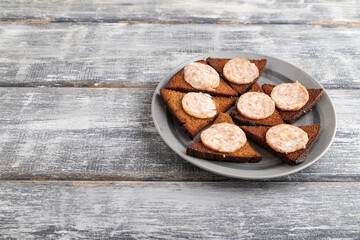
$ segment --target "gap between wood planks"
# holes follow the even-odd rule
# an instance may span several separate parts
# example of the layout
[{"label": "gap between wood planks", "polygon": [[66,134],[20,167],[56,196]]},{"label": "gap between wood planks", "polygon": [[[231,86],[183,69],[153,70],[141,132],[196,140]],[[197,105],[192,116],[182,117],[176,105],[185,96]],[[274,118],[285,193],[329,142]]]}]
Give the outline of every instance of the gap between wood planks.
[{"label": "gap between wood planks", "polygon": [[89,82],[63,82],[59,83],[57,82],[53,82],[48,84],[40,83],[20,83],[14,84],[0,83],[0,88],[14,88],[18,87],[22,88],[110,88],[131,89],[155,89],[157,85],[140,85],[136,86],[123,84],[113,83],[103,83],[99,84],[95,82],[87,81]]},{"label": "gap between wood planks", "polygon": [[103,184],[120,182],[139,183],[225,183],[223,184],[230,183],[228,184],[235,183],[274,183],[287,184],[291,183],[293,184],[297,183],[308,184],[317,184],[321,185],[326,184],[359,184],[360,182],[356,180],[346,181],[326,181],[322,180],[316,181],[293,180],[285,181],[282,179],[278,180],[274,179],[254,180],[249,180],[235,179],[231,178],[222,180],[217,179],[211,180],[186,180],[188,179],[180,180],[163,179],[159,180],[143,180],[133,179],[135,180],[127,179],[55,179],[57,178],[41,179],[36,178],[28,179],[13,179],[0,179],[0,182],[25,182],[23,183],[36,182],[40,183],[43,182],[68,182],[91,183],[105,183]]},{"label": "gap between wood planks", "polygon": [[283,24],[306,25],[323,25],[346,26],[360,26],[360,21],[328,21],[306,22],[283,22],[279,21],[269,22],[256,22],[244,21],[246,22],[238,21],[226,21],[208,20],[204,19],[203,21],[187,20],[176,19],[156,20],[120,20],[116,19],[112,20],[106,20],[86,19],[85,21],[81,21],[69,19],[16,19],[0,19],[0,23],[29,23],[33,24],[46,23],[72,23],[81,24],[104,23],[110,23],[145,24],[237,24],[241,25],[252,24],[262,25],[273,24]]},{"label": "gap between wood planks", "polygon": [[[0,83],[0,88],[36,88],[34,89],[43,88],[80,88],[78,89],[85,88],[110,89],[112,88],[123,89],[154,89],[158,86],[156,85],[137,85],[139,86],[132,85],[128,85],[113,83],[107,83],[96,85],[98,84],[89,84],[85,82],[83,83],[81,82],[74,84],[74,82],[64,82],[62,83],[48,83],[50,84],[38,83],[31,84],[26,83],[10,84],[4,83]],[[360,90],[360,88],[356,86],[357,87],[334,87],[323,84],[322,87],[326,90],[340,89],[343,90]]]},{"label": "gap between wood planks", "polygon": [[[225,177],[226,176],[216,175],[207,179],[193,179],[185,176],[183,179],[161,178],[157,178],[144,176],[140,174],[136,177],[128,175],[97,174],[91,173],[69,173],[68,174],[50,173],[36,174],[26,173],[21,176],[16,176],[10,173],[2,176],[1,175],[0,182],[9,181],[20,181],[29,182],[34,181],[41,182],[62,181],[85,182],[175,182],[222,182],[226,183],[237,182],[262,182],[264,183],[269,182],[286,183],[290,182],[297,183],[318,183],[322,182],[331,183],[336,183],[349,182],[360,183],[360,179],[358,175],[341,174],[336,176],[341,178],[332,178],[330,174],[326,179],[318,176],[316,178],[308,177],[310,178],[299,177],[295,174],[276,178],[264,179],[255,179],[249,180]],[[139,178],[140,175],[143,176]]]}]

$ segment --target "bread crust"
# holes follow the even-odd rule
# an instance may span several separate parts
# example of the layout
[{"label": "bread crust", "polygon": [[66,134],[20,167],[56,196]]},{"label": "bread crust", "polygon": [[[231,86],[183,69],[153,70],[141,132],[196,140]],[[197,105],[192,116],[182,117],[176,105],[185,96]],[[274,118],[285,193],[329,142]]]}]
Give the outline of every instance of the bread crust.
[{"label": "bread crust", "polygon": [[222,153],[214,151],[206,147],[201,143],[203,142],[196,142],[193,146],[187,149],[186,154],[194,157],[203,159],[219,161],[244,163],[249,162],[253,163],[261,161],[262,158],[260,154],[259,155],[249,156],[240,156],[236,155],[237,153],[245,151],[250,151],[250,149],[252,149],[248,143],[245,144],[242,148],[237,151],[233,153]]}]

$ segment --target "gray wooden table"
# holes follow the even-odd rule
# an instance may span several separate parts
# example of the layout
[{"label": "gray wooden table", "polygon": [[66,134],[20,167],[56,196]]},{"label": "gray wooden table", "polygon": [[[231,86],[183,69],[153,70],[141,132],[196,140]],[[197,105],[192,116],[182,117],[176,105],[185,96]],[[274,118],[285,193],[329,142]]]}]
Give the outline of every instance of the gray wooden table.
[{"label": "gray wooden table", "polygon": [[[43,239],[95,238],[100,239],[114,238],[211,239],[239,239],[335,238],[360,239],[360,24],[360,4],[357,0],[335,1],[271,1],[260,0],[246,2],[193,0],[188,3],[181,1],[126,1],[104,0],[70,1],[5,0],[0,2],[0,203],[0,238]],[[150,114],[150,102],[155,86],[168,71],[183,61],[203,53],[217,51],[249,51],[273,56],[298,66],[310,74],[323,85],[335,104],[338,118],[338,126],[335,140],[328,152],[315,164],[299,173],[269,181],[241,181],[211,174],[189,164],[177,156],[161,139],[154,127]]]}]

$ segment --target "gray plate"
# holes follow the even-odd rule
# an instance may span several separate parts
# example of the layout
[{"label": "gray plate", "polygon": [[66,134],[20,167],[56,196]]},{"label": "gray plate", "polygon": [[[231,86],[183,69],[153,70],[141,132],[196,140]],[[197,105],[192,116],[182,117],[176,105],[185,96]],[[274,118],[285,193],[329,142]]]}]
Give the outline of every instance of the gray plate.
[{"label": "gray plate", "polygon": [[[264,149],[249,141],[252,147],[264,157],[259,163],[234,163],[210,161],[196,158],[186,155],[186,149],[197,141],[200,134],[198,134],[194,140],[190,140],[183,132],[172,116],[166,109],[160,97],[160,89],[164,87],[173,75],[189,63],[209,57],[220,58],[234,58],[239,57],[249,59],[260,59],[265,58],[268,60],[266,68],[258,82],[261,85],[265,83],[274,84],[280,84],[286,82],[294,82],[297,80],[307,88],[323,88],[318,82],[302,70],[290,64],[275,58],[259,54],[242,52],[221,52],[203,55],[189,60],[179,65],[167,74],[158,85],[154,93],[152,101],[152,115],[156,129],[167,145],[185,160],[201,168],[214,173],[230,177],[245,179],[260,179],[273,178],[282,176],[297,172],[307,167],[315,162],[324,154],[331,144],[334,138],[336,130],[336,116],[334,108],[330,99],[326,92],[315,108],[310,112],[297,121],[294,125],[308,125],[320,122],[321,126],[320,139],[302,164],[295,166],[290,166]],[[234,107],[228,111],[229,113]]]}]

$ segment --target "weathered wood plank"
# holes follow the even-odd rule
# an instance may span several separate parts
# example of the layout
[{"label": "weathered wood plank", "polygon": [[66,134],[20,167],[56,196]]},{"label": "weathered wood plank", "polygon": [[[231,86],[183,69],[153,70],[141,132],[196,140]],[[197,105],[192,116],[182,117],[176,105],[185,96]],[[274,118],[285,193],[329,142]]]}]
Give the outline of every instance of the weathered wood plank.
[{"label": "weathered wood plank", "polygon": [[182,62],[203,53],[221,51],[247,51],[261,53],[279,58],[299,66],[318,80],[327,88],[360,88],[360,69],[355,66],[360,66],[360,49],[359,45],[360,33],[358,27],[335,27],[292,25],[216,25],[208,24],[200,25],[166,24],[162,25],[154,24],[14,24],[0,24],[0,86],[86,86],[95,87],[154,86],[171,69]]},{"label": "weathered wood plank", "polygon": [[[216,176],[201,170],[187,163],[176,155],[161,139],[152,123],[150,108],[153,89],[103,89],[81,88],[0,88],[0,179],[56,179],[89,180],[183,180],[195,181],[212,180],[224,180],[228,178]],[[280,181],[358,181],[360,177],[360,111],[358,107],[360,98],[360,90],[328,90],[330,95],[334,102],[338,116],[338,126],[336,138],[332,146],[319,162],[297,174],[278,179]]]},{"label": "weathered wood plank", "polygon": [[162,22],[199,23],[225,23],[229,22],[236,23],[318,23],[323,24],[329,22],[340,24],[346,22],[359,22],[358,2],[355,0],[337,1],[333,0],[329,1],[288,1],[279,0],[271,1],[261,0],[242,2],[233,0],[229,1],[222,0],[218,1],[193,0],[186,3],[180,0],[166,1],[151,0],[143,1],[139,0],[126,2],[113,0],[65,1],[58,0],[45,2],[36,0],[32,0],[22,1],[18,0],[12,1],[7,0],[0,3],[1,12],[0,13],[0,21],[26,21],[35,22],[43,20],[45,22],[122,22],[126,21],[135,22]]},{"label": "weathered wood plank", "polygon": [[3,238],[12,237],[19,238],[52,239],[57,238],[96,239],[154,239],[267,239],[312,239],[316,238],[357,239],[360,233],[360,183],[208,183],[196,183],[100,182],[2,182],[0,186],[0,234]]}]

